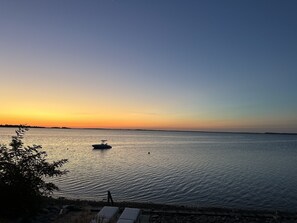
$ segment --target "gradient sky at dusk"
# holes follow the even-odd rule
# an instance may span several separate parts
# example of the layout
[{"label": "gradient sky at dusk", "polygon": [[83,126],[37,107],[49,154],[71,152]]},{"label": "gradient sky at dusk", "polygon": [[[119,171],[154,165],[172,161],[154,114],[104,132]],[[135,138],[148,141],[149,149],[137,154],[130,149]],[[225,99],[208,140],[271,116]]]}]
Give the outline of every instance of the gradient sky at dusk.
[{"label": "gradient sky at dusk", "polygon": [[24,124],[50,126],[126,128],[171,129],[227,131],[258,131],[297,132],[297,1],[249,0],[188,1],[162,0],[104,0],[100,1],[44,0],[26,1],[0,0],[0,99],[1,103],[0,116],[0,124]]}]

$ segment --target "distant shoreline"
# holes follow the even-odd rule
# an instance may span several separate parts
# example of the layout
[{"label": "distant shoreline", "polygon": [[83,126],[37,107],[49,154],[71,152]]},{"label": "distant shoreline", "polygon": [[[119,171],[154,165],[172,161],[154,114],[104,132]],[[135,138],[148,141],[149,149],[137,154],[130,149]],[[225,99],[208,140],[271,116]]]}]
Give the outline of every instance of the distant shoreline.
[{"label": "distant shoreline", "polygon": [[[35,128],[54,129],[73,129],[92,130],[109,130],[124,131],[122,130],[129,131],[142,131],[161,132],[182,132],[197,133],[201,133],[228,134],[256,134],[275,135],[297,135],[297,133],[277,132],[247,132],[219,131],[209,131],[189,130],[176,130],[156,129],[139,129],[111,128],[80,128],[60,127],[52,127],[36,126],[24,125],[28,128]],[[23,125],[3,124],[1,124],[0,127],[7,128],[17,128]]]},{"label": "distant shoreline", "polygon": [[22,125],[18,125],[4,124],[5,125],[1,124],[0,127],[9,128],[18,128],[22,126],[24,126],[28,128],[44,128],[49,129],[47,128],[52,129],[72,129],[68,127],[50,127],[38,126]]}]

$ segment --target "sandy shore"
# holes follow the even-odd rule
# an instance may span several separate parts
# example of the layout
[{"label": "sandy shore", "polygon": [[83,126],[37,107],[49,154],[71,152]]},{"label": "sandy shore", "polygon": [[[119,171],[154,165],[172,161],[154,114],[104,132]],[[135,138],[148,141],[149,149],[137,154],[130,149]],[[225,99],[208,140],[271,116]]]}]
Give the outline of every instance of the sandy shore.
[{"label": "sandy shore", "polygon": [[[253,223],[258,222],[297,222],[297,212],[262,211],[256,210],[229,209],[225,208],[205,207],[194,207],[173,205],[169,205],[149,203],[125,202],[115,202],[113,206],[119,207],[121,212],[126,207],[140,208],[142,211],[142,223],[163,223],[186,222],[184,223],[197,222],[208,223],[224,222],[228,223],[239,222]],[[89,223],[92,218],[98,213],[103,206],[111,205],[105,202],[77,200],[59,199],[52,199],[48,202],[53,206],[64,208],[64,213],[61,214],[52,222],[57,223],[67,222],[74,223]]]},{"label": "sandy shore", "polygon": [[[140,208],[142,211],[141,223],[190,223],[194,222],[209,223],[225,222],[226,223],[243,222],[247,223],[266,222],[283,222],[290,223],[297,222],[297,212],[262,211],[256,210],[229,209],[225,208],[205,207],[193,207],[173,205],[169,205],[148,203],[126,202],[116,202],[112,205],[119,207],[121,212],[126,207]],[[41,223],[89,223],[92,218],[98,213],[103,206],[111,205],[106,202],[81,200],[71,200],[62,198],[58,199],[51,199],[46,200],[43,207],[37,214],[26,219],[21,218],[10,220],[0,218],[0,222],[9,223],[17,222],[20,223],[24,222]]]}]

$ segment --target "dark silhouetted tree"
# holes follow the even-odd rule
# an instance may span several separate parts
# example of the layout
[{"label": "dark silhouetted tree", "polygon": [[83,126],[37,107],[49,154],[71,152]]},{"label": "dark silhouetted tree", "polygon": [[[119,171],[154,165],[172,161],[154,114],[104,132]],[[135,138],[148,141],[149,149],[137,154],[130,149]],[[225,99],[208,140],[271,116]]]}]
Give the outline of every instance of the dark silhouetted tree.
[{"label": "dark silhouetted tree", "polygon": [[52,162],[48,162],[46,159],[47,155],[40,145],[24,146],[22,140],[25,133],[28,129],[21,125],[17,131],[16,129],[16,136],[12,136],[12,140],[9,146],[4,145],[0,145],[0,212],[11,213],[21,213],[19,214],[27,213],[37,208],[42,198],[52,194],[54,190],[58,190],[58,187],[53,183],[46,181],[46,178],[60,176],[67,173],[67,170],[59,170],[68,160],[64,159]]}]

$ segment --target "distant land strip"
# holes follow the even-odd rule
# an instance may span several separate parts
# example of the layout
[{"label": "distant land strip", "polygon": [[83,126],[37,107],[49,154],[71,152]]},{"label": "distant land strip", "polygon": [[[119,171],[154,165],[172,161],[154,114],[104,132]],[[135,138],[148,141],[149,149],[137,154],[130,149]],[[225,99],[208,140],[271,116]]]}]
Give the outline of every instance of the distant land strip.
[{"label": "distant land strip", "polygon": [[38,126],[22,125],[5,124],[3,124],[5,125],[1,124],[0,127],[3,127],[16,128],[23,126],[29,128],[47,128],[62,129],[71,129],[68,127],[50,127]]},{"label": "distant land strip", "polygon": [[55,129],[76,129],[95,130],[112,130],[123,131],[121,130],[130,131],[146,131],[165,132],[185,132],[202,133],[231,134],[257,134],[276,135],[297,135],[297,133],[276,132],[243,132],[223,131],[209,131],[189,130],[176,130],[156,129],[141,129],[115,128],[80,128],[60,127],[52,127],[36,126],[24,125],[4,124],[0,124],[0,127],[19,128],[17,127],[24,126],[28,128],[36,128]]}]

